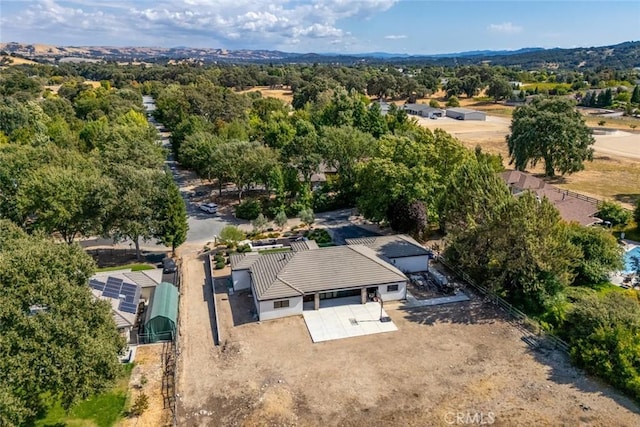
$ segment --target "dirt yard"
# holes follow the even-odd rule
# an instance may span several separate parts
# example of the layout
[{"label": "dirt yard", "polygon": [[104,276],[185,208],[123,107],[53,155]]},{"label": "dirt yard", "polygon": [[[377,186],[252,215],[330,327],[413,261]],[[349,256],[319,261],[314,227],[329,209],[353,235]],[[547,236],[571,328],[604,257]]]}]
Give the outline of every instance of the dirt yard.
[{"label": "dirt yard", "polygon": [[251,305],[246,292],[228,296],[221,285],[215,290],[221,325],[222,346],[214,347],[211,329],[211,309],[202,260],[194,253],[184,254],[184,286],[181,305],[182,352],[179,361],[179,426],[441,426],[483,421],[498,426],[543,425],[637,426],[640,422],[640,411],[632,402],[574,369],[562,354],[548,349],[532,350],[523,340],[523,333],[490,306],[475,298],[469,302],[411,311],[402,310],[399,303],[385,304],[385,309],[400,330],[391,333],[313,344],[301,316],[259,323],[252,321],[249,309]]},{"label": "dirt yard", "polygon": [[131,393],[130,401],[133,403],[139,394],[144,393],[149,397],[149,407],[140,417],[134,418],[126,418],[117,425],[120,427],[159,427],[171,425],[171,413],[169,409],[165,404],[162,391],[162,379],[163,371],[162,354],[163,344],[156,344],[152,345],[139,346],[136,351],[135,364],[131,377],[129,386]]}]

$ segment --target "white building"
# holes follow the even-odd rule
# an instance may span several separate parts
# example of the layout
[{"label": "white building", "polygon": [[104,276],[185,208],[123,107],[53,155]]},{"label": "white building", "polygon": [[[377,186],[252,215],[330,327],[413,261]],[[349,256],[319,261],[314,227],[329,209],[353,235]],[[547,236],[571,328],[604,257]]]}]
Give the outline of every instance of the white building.
[{"label": "white building", "polygon": [[257,255],[249,254],[239,254],[232,256],[232,278],[235,289],[250,289],[253,297],[259,321],[302,314],[304,302],[313,303],[314,309],[320,309],[324,300],[345,297],[359,296],[362,304],[376,297],[386,301],[400,300],[406,298],[406,286],[408,279],[399,269],[380,259],[374,251],[362,245],[339,246],[320,248],[312,244],[295,251]]},{"label": "white building", "polygon": [[427,271],[431,252],[411,237],[406,235],[390,235],[386,236],[367,237],[350,239],[346,239],[347,245],[363,245],[372,249],[380,258],[393,265],[405,273],[413,273]]}]

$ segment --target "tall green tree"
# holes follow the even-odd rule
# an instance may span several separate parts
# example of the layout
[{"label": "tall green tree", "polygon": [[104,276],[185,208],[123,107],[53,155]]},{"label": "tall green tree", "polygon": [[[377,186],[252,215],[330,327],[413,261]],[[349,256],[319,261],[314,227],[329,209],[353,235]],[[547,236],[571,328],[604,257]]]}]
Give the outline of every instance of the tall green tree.
[{"label": "tall green tree", "polygon": [[42,230],[50,234],[57,232],[70,245],[79,236],[87,237],[99,234],[101,230],[101,225],[105,218],[112,188],[111,181],[107,178],[103,177],[98,169],[88,164],[83,167],[78,166],[81,161],[72,165],[64,166],[46,165],[28,174],[19,191],[17,200],[24,217],[33,218],[30,222],[30,227]]},{"label": "tall green tree", "polygon": [[511,195],[508,188],[502,179],[496,173],[489,163],[481,159],[470,158],[459,165],[449,177],[446,187],[442,194],[440,206],[440,214],[441,228],[453,235],[473,229],[481,225],[489,224],[503,214],[505,206],[511,203]]},{"label": "tall green tree", "polygon": [[609,273],[620,270],[624,267],[622,255],[622,249],[613,235],[604,229],[595,227],[585,227],[575,223],[567,225],[569,238],[572,244],[576,246],[580,251],[576,259],[575,270],[575,277],[572,285],[586,286],[599,284],[606,279]]},{"label": "tall green tree", "polygon": [[187,213],[185,204],[178,187],[174,181],[170,171],[166,171],[161,181],[161,190],[162,197],[158,200],[159,205],[156,211],[157,218],[154,232],[154,236],[164,245],[172,248],[172,253],[175,257],[175,249],[186,241],[188,228]]},{"label": "tall green tree", "polygon": [[509,83],[505,78],[497,77],[490,81],[486,92],[488,96],[492,97],[495,102],[505,99],[511,96],[513,89]]},{"label": "tall green tree", "polygon": [[114,382],[121,368],[117,357],[125,342],[117,332],[110,305],[93,297],[87,284],[95,266],[91,258],[77,245],[62,245],[38,236],[28,236],[7,220],[0,220],[0,333],[0,373],[0,425],[28,425],[43,407],[44,395],[61,396],[63,407],[68,408],[75,402],[107,388]]},{"label": "tall green tree", "polygon": [[113,165],[110,174],[113,180],[115,190],[110,199],[111,201],[106,220],[103,225],[105,234],[109,235],[116,241],[122,241],[128,239],[134,244],[137,258],[141,260],[140,245],[140,240],[147,240],[153,237],[156,224],[158,201],[167,196],[162,194],[160,182],[164,173],[160,170],[141,168],[129,165]]},{"label": "tall green tree", "polygon": [[466,271],[479,282],[492,289],[499,294],[530,312],[543,313],[573,280],[573,265],[579,254],[578,249],[570,243],[565,228],[555,207],[546,199],[539,200],[530,192],[525,192],[506,205],[501,213],[490,222],[463,233],[458,233],[446,250],[446,256]]},{"label": "tall green tree", "polygon": [[552,99],[537,99],[530,104],[516,108],[510,128],[511,132],[507,137],[510,160],[517,170],[525,170],[528,165],[536,166],[539,161],[544,161],[546,176],[554,176],[557,170],[563,175],[573,173],[584,169],[584,162],[593,159],[593,151],[591,147],[595,142],[591,130],[587,127],[583,117],[575,108],[575,104],[571,100],[560,98]]}]

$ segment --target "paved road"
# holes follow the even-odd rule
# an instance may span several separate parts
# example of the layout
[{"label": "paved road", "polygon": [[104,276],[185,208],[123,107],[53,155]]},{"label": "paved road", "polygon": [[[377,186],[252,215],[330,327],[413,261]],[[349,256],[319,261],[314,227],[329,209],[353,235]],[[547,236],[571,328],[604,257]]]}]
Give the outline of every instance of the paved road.
[{"label": "paved road", "polygon": [[[156,121],[153,117],[149,117],[149,121],[160,133],[163,148],[167,149],[169,153],[165,164],[169,167],[180,190],[184,197],[187,210],[189,230],[187,236],[187,243],[195,244],[199,243],[204,244],[214,241],[214,236],[219,235],[222,229],[226,226],[232,224],[238,224],[234,217],[223,213],[213,215],[200,210],[197,202],[188,197],[188,193],[194,189],[197,191],[202,182],[191,172],[181,168],[179,164],[175,159],[171,149],[170,136],[170,132],[160,132],[165,127]],[[155,109],[155,104],[153,98],[145,95],[143,102],[147,111],[151,111]]]},{"label": "paved road", "polygon": [[351,209],[343,209],[341,210],[320,213],[316,215],[316,224],[324,227],[330,234],[335,244],[340,245],[346,244],[345,239],[352,238],[375,236],[379,234],[358,226],[352,222],[354,211]]}]

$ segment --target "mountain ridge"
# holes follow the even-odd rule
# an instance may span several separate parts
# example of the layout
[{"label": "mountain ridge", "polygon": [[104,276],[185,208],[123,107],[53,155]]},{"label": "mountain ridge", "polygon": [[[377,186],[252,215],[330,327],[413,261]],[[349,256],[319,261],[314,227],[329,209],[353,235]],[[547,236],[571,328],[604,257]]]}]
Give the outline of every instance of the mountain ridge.
[{"label": "mountain ridge", "polygon": [[609,65],[616,68],[640,67],[640,41],[628,41],[608,46],[569,48],[554,48],[528,47],[515,50],[481,50],[439,54],[417,55],[382,52],[372,52],[348,54],[332,53],[298,53],[259,49],[242,49],[234,50],[218,48],[168,47],[156,47],[72,46],[60,46],[32,43],[22,43],[16,42],[0,43],[0,50],[11,55],[18,56],[38,61],[55,62],[65,58],[80,58],[86,60],[98,60],[128,62],[158,62],[176,60],[187,60],[191,62],[213,63],[217,62],[258,63],[272,62],[277,63],[317,62],[332,63],[383,62],[421,62],[442,65],[466,65],[484,63],[532,67],[544,67],[550,64],[557,68]]}]

